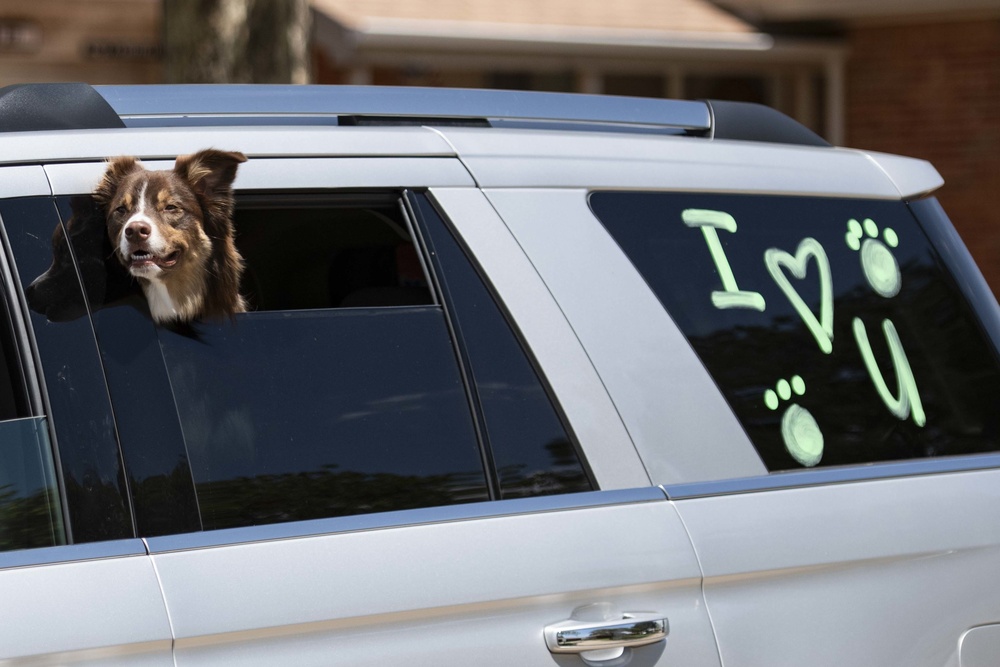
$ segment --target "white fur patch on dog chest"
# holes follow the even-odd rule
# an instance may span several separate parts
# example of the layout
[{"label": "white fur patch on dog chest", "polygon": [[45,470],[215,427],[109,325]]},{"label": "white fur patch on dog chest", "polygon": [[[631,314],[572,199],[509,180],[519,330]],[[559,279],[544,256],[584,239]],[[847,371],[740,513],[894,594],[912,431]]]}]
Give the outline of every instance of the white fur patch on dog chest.
[{"label": "white fur patch on dog chest", "polygon": [[164,284],[158,280],[155,279],[141,280],[143,290],[145,294],[151,314],[154,320],[159,322],[175,320],[179,318],[180,314],[177,306],[171,297],[168,290]]}]

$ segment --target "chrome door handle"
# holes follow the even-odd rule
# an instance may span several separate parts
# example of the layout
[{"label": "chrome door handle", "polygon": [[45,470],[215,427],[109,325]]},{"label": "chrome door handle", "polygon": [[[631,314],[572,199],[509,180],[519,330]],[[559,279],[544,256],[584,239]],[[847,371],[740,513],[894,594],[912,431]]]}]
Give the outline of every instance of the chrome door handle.
[{"label": "chrome door handle", "polygon": [[669,631],[668,620],[660,614],[648,612],[621,613],[620,618],[591,621],[570,619],[544,627],[544,636],[548,649],[554,653],[580,653],[590,651],[641,646],[665,640]]}]

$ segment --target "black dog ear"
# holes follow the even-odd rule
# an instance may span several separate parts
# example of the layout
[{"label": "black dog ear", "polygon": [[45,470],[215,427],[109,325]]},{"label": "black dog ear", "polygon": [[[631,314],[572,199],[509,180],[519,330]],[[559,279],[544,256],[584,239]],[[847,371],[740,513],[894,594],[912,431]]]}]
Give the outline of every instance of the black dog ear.
[{"label": "black dog ear", "polygon": [[124,178],[133,172],[144,168],[136,157],[122,156],[110,159],[105,173],[94,192],[94,198],[102,209],[107,207]]},{"label": "black dog ear", "polygon": [[246,161],[246,156],[239,152],[229,152],[212,149],[206,149],[194,154],[178,157],[175,164],[174,171],[188,182],[199,195],[208,198],[227,193],[235,178],[238,165]]}]

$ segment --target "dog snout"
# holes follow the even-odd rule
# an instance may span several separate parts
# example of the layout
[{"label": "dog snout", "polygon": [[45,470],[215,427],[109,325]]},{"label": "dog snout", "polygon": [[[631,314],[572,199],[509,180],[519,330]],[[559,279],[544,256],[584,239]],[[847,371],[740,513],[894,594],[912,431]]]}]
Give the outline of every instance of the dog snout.
[{"label": "dog snout", "polygon": [[124,228],[124,234],[127,239],[131,241],[144,241],[148,239],[151,234],[151,228],[150,224],[144,221],[131,221]]}]

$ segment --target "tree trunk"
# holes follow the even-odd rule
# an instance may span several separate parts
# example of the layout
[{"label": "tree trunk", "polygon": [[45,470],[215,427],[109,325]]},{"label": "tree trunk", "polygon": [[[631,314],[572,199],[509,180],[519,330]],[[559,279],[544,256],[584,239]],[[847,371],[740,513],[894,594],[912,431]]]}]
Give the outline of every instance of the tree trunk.
[{"label": "tree trunk", "polygon": [[307,83],[309,79],[309,50],[311,18],[307,0],[163,0],[165,57],[165,80],[170,83]]}]

